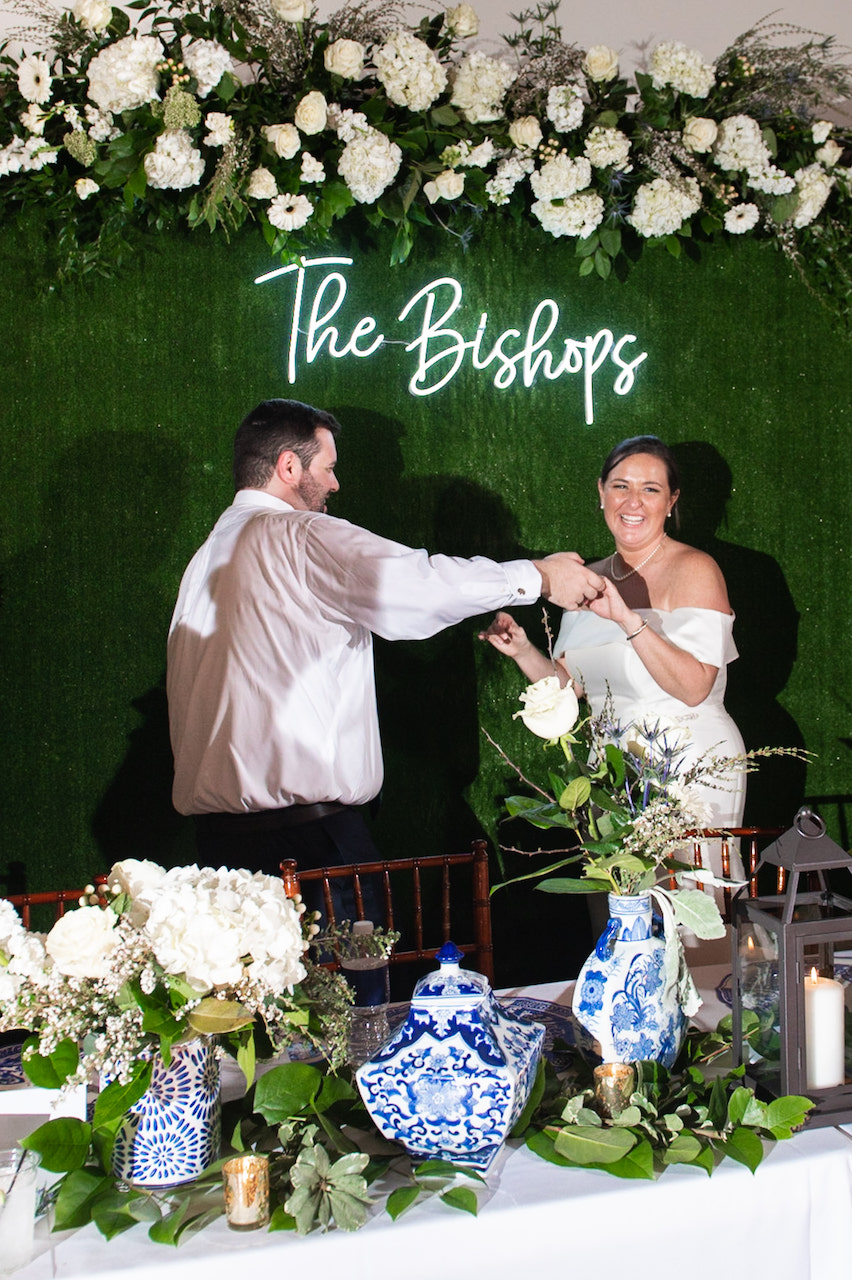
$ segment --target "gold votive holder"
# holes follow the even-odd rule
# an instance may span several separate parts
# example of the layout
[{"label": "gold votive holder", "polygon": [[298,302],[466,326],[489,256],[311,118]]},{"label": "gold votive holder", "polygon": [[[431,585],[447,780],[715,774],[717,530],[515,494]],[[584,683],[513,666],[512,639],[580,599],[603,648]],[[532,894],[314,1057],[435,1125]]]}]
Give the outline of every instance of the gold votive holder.
[{"label": "gold votive holder", "polygon": [[630,1098],[635,1088],[635,1071],[629,1063],[604,1063],[594,1069],[594,1091],[596,1108],[600,1116],[605,1119],[617,1118],[629,1104]]},{"label": "gold votive holder", "polygon": [[265,1226],[269,1220],[269,1169],[267,1156],[253,1154],[245,1154],[227,1161],[223,1167],[224,1194],[226,1215],[229,1227],[235,1230],[253,1230]]}]

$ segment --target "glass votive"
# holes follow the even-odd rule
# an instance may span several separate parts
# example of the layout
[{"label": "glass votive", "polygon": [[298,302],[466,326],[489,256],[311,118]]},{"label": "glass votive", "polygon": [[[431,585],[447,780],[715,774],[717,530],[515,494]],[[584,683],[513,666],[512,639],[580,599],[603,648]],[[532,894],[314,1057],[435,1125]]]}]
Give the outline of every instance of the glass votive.
[{"label": "glass votive", "polygon": [[5,1275],[26,1264],[32,1258],[36,1199],[36,1179],[38,1160],[36,1153],[18,1148],[0,1150],[0,1274]]},{"label": "glass votive", "polygon": [[227,1161],[223,1167],[224,1197],[228,1225],[235,1230],[253,1230],[266,1225],[269,1220],[269,1178],[268,1157],[255,1154],[245,1154]]},{"label": "glass votive", "polygon": [[617,1117],[628,1105],[635,1086],[635,1071],[629,1063],[604,1063],[594,1069],[594,1089],[596,1108],[603,1119],[611,1119]]}]

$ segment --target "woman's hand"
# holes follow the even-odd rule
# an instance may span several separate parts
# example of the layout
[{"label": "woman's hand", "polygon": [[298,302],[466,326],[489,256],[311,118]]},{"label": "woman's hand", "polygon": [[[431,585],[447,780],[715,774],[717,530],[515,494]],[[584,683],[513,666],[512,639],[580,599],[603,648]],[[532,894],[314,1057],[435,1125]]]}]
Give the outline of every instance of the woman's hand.
[{"label": "woman's hand", "polygon": [[495,617],[487,629],[479,633],[479,638],[488,642],[499,652],[513,659],[523,674],[532,682],[555,674],[563,687],[567,682],[568,674],[561,662],[552,662],[544,653],[531,643],[524,629],[508,614],[501,611]]},{"label": "woman's hand", "polygon": [[641,618],[628,608],[614,582],[604,578],[605,588],[601,595],[596,599],[589,602],[587,608],[598,616],[613,621],[628,633],[641,624]]},{"label": "woman's hand", "polygon": [[532,647],[524,629],[506,612],[498,612],[486,630],[479,633],[479,638],[488,642],[503,655],[517,659],[525,649]]}]

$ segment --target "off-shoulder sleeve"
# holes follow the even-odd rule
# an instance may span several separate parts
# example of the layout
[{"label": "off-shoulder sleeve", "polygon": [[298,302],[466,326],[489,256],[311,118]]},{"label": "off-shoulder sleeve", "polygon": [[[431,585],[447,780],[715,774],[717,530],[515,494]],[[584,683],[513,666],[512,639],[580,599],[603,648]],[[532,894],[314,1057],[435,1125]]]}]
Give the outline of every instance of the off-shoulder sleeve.
[{"label": "off-shoulder sleeve", "polygon": [[667,613],[650,610],[637,612],[649,614],[652,619],[655,613],[659,628],[667,639],[702,662],[719,668],[737,659],[738,653],[733,637],[734,616],[713,610],[691,607],[681,607]]}]

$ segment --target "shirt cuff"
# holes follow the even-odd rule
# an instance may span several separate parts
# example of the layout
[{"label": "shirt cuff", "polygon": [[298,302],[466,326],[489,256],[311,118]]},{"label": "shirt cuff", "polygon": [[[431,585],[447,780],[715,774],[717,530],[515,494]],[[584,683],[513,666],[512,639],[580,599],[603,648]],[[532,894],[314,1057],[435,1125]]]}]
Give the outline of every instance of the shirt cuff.
[{"label": "shirt cuff", "polygon": [[508,588],[512,595],[511,604],[533,604],[540,598],[542,591],[542,578],[540,572],[530,560],[518,560],[503,563],[503,568],[506,573]]}]

